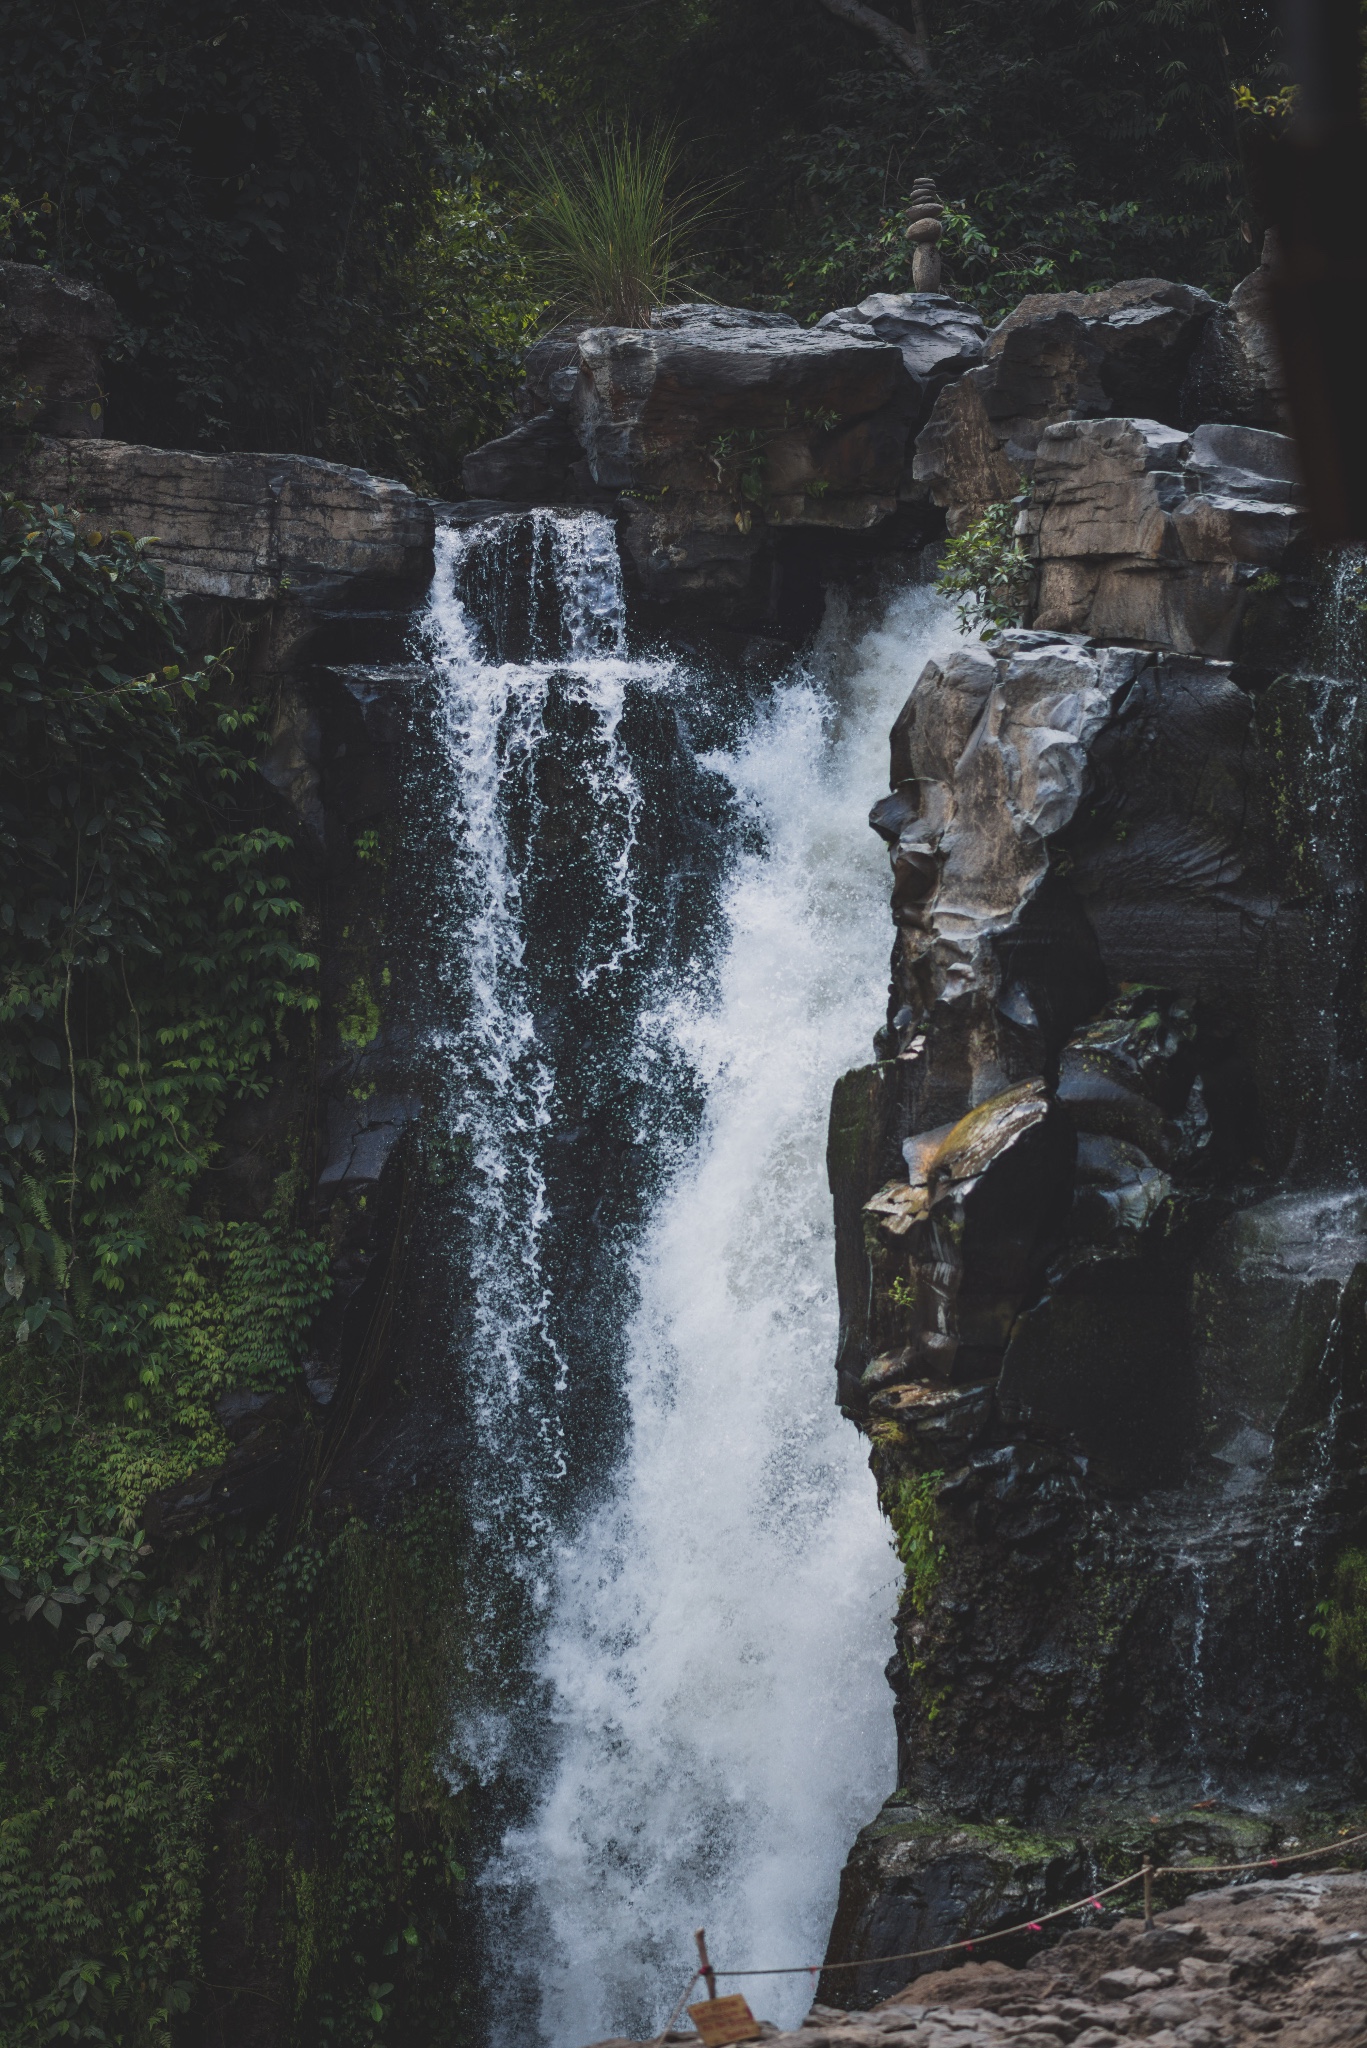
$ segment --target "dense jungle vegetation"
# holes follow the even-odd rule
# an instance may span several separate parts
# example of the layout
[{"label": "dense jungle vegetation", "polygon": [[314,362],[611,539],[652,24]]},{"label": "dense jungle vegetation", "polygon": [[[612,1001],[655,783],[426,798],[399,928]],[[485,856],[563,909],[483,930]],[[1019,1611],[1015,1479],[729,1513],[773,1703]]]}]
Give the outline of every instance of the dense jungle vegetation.
[{"label": "dense jungle vegetation", "polygon": [[[356,2044],[469,2040],[449,1938],[468,1820],[438,1769],[461,1544],[448,1512],[428,1501],[382,1530],[352,1512],[318,1513],[306,1470],[285,1514],[204,1525],[166,1519],[165,1502],[229,1452],[216,1404],[226,1391],[295,1400],[312,1327],[332,1287],[330,1223],[310,1207],[307,1114],[246,1145],[250,1113],[316,1057],[319,980],[297,850],[255,771],[264,716],[232,651],[196,666],[144,545],[10,495],[0,500],[0,923],[5,935],[0,1017],[0,1609],[0,2042]],[[898,211],[915,174],[932,171],[952,208],[945,285],[994,314],[1025,293],[1159,273],[1227,290],[1259,239],[1240,171],[1240,126],[1281,89],[1268,8],[1194,0],[885,0],[904,56],[812,0],[355,0],[127,0],[118,10],[0,0],[0,254],[99,280],[119,307],[106,404],[113,436],[192,448],[272,447],[354,462],[439,493],[457,487],[461,454],[507,417],[522,345],[546,313],[546,287],[517,225],[528,165],[577,133],[673,128],[680,182],[720,191],[695,252],[692,290],[809,316],[910,278]]]},{"label": "dense jungle vegetation", "polygon": [[512,9],[480,0],[232,0],[138,0],[98,14],[66,0],[38,12],[4,0],[0,119],[0,194],[10,194],[10,252],[97,278],[117,299],[122,329],[110,370],[110,432],[179,446],[287,448],[362,464],[440,491],[455,487],[461,451],[498,427],[516,375],[517,348],[544,307],[516,231],[516,191],[531,148],[609,122],[674,127],[684,181],[722,185],[726,194],[698,249],[696,289],[810,315],[910,279],[897,213],[915,175],[930,170],[953,209],[945,284],[997,312],[1029,290],[1089,286],[1154,273],[1224,290],[1248,268],[1257,237],[1240,172],[1240,127],[1279,91],[1270,6],[1223,0],[889,0],[882,13],[903,30],[903,56],[814,0],[533,0]]}]

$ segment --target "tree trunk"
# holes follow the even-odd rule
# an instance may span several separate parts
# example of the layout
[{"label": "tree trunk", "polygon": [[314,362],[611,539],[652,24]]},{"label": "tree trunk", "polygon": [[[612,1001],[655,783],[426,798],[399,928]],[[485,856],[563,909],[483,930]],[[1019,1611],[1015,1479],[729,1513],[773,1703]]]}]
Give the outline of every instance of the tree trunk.
[{"label": "tree trunk", "polygon": [[820,4],[836,17],[871,34],[901,65],[917,77],[927,78],[931,73],[923,11],[919,0],[912,7],[917,30],[912,33],[859,0],[820,0]]}]

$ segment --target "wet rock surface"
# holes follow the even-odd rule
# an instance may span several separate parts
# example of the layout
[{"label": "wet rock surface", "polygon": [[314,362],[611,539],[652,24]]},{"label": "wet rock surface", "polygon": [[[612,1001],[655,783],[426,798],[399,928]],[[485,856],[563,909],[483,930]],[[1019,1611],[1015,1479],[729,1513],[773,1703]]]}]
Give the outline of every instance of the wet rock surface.
[{"label": "wet rock surface", "polygon": [[[853,2011],[825,2003],[831,1971],[801,2028],[788,2032],[764,2025],[763,2037],[779,2048],[868,2048],[891,2041],[909,2048],[998,2048],[1001,2043],[1102,2048],[1133,2040],[1165,2048],[1251,2048],[1272,2040],[1293,2048],[1355,2048],[1367,2035],[1367,1876],[1336,1873],[1254,1883],[1195,1893],[1174,1910],[1159,1913],[1150,1932],[1135,1918],[1070,1933],[1017,1968],[999,1960],[969,1960],[947,1969],[931,1958],[922,1974],[891,1996],[876,1994]],[[763,2012],[762,1980],[745,1981],[751,2005]],[[671,2043],[697,2041],[692,2031],[666,2034]],[[630,2048],[614,2041],[597,2048]]]},{"label": "wet rock surface", "polygon": [[[856,1847],[843,1878],[829,1959],[843,1961],[928,1945],[1048,1909],[1082,1870],[1095,1882],[1121,1874],[1168,1828],[1167,1854],[1233,1861],[1328,1834],[1366,1790],[1359,1702],[1329,1670],[1310,1625],[1335,1559],[1367,1532],[1367,1286],[1361,1194],[1365,1139],[1360,798],[1367,776],[1356,688],[1364,648],[1341,628],[1343,565],[1306,584],[1315,636],[1286,623],[1300,542],[1295,479],[1282,436],[1244,427],[1104,419],[1052,424],[1038,439],[1030,530],[1046,598],[1075,580],[1091,632],[1065,631],[1067,608],[927,665],[891,731],[890,788],[870,817],[891,852],[894,943],[889,1010],[872,1066],[845,1078],[831,1129],[841,1297],[840,1400],[861,1425],[908,1575],[889,1675],[897,1702],[900,1790]],[[867,2004],[866,1995],[830,1975],[830,2002]]]}]

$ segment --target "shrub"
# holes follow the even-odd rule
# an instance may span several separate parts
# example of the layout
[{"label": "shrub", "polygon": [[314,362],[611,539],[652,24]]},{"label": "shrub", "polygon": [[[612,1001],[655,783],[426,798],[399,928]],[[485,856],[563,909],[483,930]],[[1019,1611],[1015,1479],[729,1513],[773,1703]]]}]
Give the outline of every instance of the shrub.
[{"label": "shrub", "polygon": [[715,199],[707,187],[676,190],[678,148],[668,130],[657,127],[643,134],[607,129],[564,144],[558,151],[544,144],[534,152],[525,170],[523,232],[533,270],[557,316],[613,325],[644,326],[654,308],[686,286],[693,242]]},{"label": "shrub", "polygon": [[936,589],[954,599],[960,626],[966,631],[998,630],[1024,622],[1032,591],[1034,568],[1021,548],[1015,532],[1016,517],[1026,499],[1024,495],[1013,500],[991,505],[975,523],[946,543]]}]

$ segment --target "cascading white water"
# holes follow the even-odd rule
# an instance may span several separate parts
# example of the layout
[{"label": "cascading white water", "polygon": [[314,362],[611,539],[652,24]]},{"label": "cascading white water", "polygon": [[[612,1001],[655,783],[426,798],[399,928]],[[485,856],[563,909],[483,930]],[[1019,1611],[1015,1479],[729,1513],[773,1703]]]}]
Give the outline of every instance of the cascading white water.
[{"label": "cascading white water", "polygon": [[[477,1076],[456,1114],[474,1140],[475,1185],[488,1195],[472,1351],[475,1421],[498,1493],[533,1539],[541,1619],[526,1649],[528,1694],[547,1703],[552,1740],[541,1747],[527,1813],[483,1876],[502,1996],[504,2048],[524,2048],[537,2031],[556,2048],[658,2028],[690,1973],[692,1928],[706,1923],[718,1967],[817,1961],[823,1952],[843,1856],[894,1781],[892,1707],[883,1676],[898,1575],[858,1435],[833,1406],[836,1305],[824,1144],[832,1083],[863,1058],[885,1003],[890,935],[886,860],[865,819],[886,781],[887,729],[926,657],[956,638],[942,605],[925,589],[904,589],[853,646],[833,618],[809,670],[794,670],[704,763],[729,789],[731,828],[708,957],[682,972],[663,963],[637,981],[629,1064],[638,1088],[667,1094],[687,1072],[703,1110],[666,1156],[623,1262],[620,1364],[628,1423],[586,1513],[565,1488],[564,1422],[578,1367],[550,1331],[537,1136],[557,1118],[556,1081],[524,985],[527,938],[504,793],[519,750],[544,744],[546,694],[555,673],[595,721],[599,890],[574,969],[581,992],[606,977],[627,1000],[642,897],[634,872],[641,785],[619,731],[630,687],[688,705],[706,685],[670,663],[628,661],[601,602],[582,600],[563,522],[554,522],[569,631],[558,658],[515,666],[482,660],[450,582],[466,539],[449,536],[433,614],[460,848],[449,904],[470,996],[450,1053]],[[774,1979],[755,2000],[765,2017],[793,2022],[812,1996],[804,1979]],[[601,579],[605,521],[578,520],[573,545]],[[526,1495],[551,1480],[540,1508]]]}]

